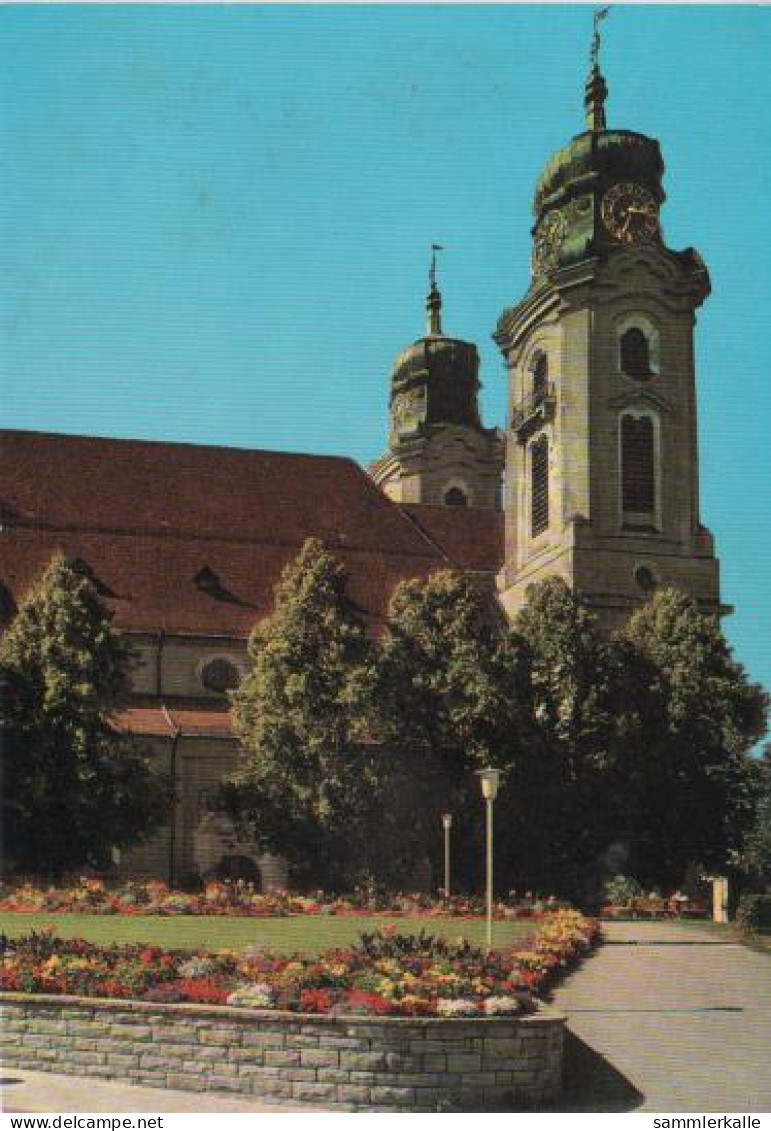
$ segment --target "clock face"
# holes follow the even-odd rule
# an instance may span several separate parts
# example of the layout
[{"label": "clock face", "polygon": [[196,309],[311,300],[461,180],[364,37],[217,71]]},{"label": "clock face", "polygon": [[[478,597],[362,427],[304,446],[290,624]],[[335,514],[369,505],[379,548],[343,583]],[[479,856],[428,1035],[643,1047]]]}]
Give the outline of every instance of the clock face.
[{"label": "clock face", "polygon": [[420,388],[399,393],[394,396],[391,406],[392,428],[395,433],[402,433],[414,431],[419,428],[425,417],[425,391]]},{"label": "clock face", "polygon": [[632,183],[618,183],[609,189],[602,200],[601,215],[604,224],[609,233],[620,242],[631,245],[653,239],[659,235],[658,204],[652,193],[642,186]]},{"label": "clock face", "polygon": [[534,274],[539,274],[552,269],[556,266],[559,249],[565,234],[566,223],[564,215],[556,210],[547,214],[541,222],[535,234],[532,266]]}]

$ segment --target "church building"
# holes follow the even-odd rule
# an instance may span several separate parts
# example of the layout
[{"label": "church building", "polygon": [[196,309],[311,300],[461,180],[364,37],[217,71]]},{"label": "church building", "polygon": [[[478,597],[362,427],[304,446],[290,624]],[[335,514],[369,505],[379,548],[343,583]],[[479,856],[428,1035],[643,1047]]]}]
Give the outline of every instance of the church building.
[{"label": "church building", "polygon": [[509,619],[522,607],[530,584],[559,575],[589,604],[610,631],[658,586],[676,586],[691,594],[705,611],[720,613],[718,566],[711,535],[699,520],[694,334],[696,310],[711,291],[707,268],[696,251],[669,249],[661,225],[663,162],[657,140],[629,130],[606,128],[606,85],[599,68],[597,34],[585,92],[586,127],[547,162],[535,189],[531,287],[521,300],[501,313],[494,335],[508,370],[508,407],[504,430],[485,426],[478,411],[479,357],[475,346],[446,334],[434,258],[429,279],[426,334],[400,353],[390,377],[388,449],[367,471],[345,458],[14,431],[0,432],[0,617],[6,623],[55,552],[61,551],[91,579],[136,655],[132,697],[117,725],[144,738],[175,782],[177,798],[165,829],[118,861],[122,872],[180,882],[234,855],[253,857],[265,884],[281,882],[281,861],[259,855],[210,809],[211,790],[237,766],[238,750],[230,728],[227,695],[245,671],[247,639],[254,623],[271,612],[273,586],[308,537],[317,537],[345,564],[352,596],[374,632],[384,620],[395,585],[445,567],[466,571],[491,591]]}]

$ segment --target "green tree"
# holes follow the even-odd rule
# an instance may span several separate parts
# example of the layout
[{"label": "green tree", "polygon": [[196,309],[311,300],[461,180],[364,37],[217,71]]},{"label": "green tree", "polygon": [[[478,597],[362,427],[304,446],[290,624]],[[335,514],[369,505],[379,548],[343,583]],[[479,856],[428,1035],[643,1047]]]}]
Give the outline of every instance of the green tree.
[{"label": "green tree", "polygon": [[742,850],[738,858],[738,865],[744,876],[752,883],[762,887],[771,883],[771,747],[766,746],[763,757],[752,761],[751,767],[755,780],[755,807]]},{"label": "green tree", "polygon": [[254,627],[248,646],[252,667],[232,697],[233,724],[244,750],[242,770],[221,796],[226,810],[248,826],[259,845],[284,855],[294,866],[296,876],[328,884],[344,883],[375,795],[373,757],[368,751],[360,701],[369,649],[364,622],[348,596],[346,572],[317,539],[305,542],[297,558],[285,568],[276,589],[274,613]]},{"label": "green tree", "polygon": [[646,845],[639,841],[640,867],[650,875],[676,883],[690,861],[710,868],[724,868],[729,855],[738,851],[755,815],[756,777],[747,755],[764,733],[768,699],[760,687],[750,682],[742,666],[734,660],[716,617],[701,614],[694,600],[675,589],[661,589],[632,616],[624,636],[655,672],[656,690],[663,704],[661,729],[650,736],[651,767],[643,776],[647,781],[636,799],[650,826]]},{"label": "green tree", "polygon": [[390,753],[394,775],[402,784],[401,830],[397,842],[412,858],[417,852],[435,859],[440,815],[445,809],[455,812],[454,839],[458,858],[470,858],[472,829],[479,826],[479,789],[473,773],[491,763],[502,769],[510,767],[533,733],[526,667],[516,641],[508,636],[495,602],[466,576],[450,571],[438,571],[425,580],[401,582],[393,595],[385,634],[378,654],[376,675],[370,689],[375,731]]},{"label": "green tree", "polygon": [[646,709],[636,693],[632,670],[635,660],[630,648],[602,638],[594,616],[560,578],[550,578],[528,589],[527,603],[516,619],[514,630],[527,648],[539,739],[530,749],[530,757],[521,761],[511,785],[520,803],[515,807],[517,836],[511,839],[517,856],[526,871],[528,885],[574,895],[583,894],[601,865],[601,857],[618,838],[622,825],[620,810],[609,789],[622,752],[638,746]]},{"label": "green tree", "polygon": [[110,614],[101,603],[90,581],[58,554],[26,598],[0,643],[0,666],[5,680],[1,711],[2,745],[4,861],[20,869],[57,874],[80,865],[107,866],[112,847],[127,848],[151,831],[165,813],[169,797],[162,782],[152,774],[144,754],[131,737],[116,732],[113,718],[128,690],[130,655],[111,627]]}]

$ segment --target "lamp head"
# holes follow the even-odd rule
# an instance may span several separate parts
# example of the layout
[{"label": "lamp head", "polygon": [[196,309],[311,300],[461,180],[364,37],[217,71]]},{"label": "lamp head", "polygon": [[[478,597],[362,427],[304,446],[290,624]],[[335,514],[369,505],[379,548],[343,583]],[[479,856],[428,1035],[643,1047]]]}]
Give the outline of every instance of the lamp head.
[{"label": "lamp head", "polygon": [[478,775],[480,779],[482,794],[485,800],[494,801],[498,792],[500,777],[500,770],[489,767],[478,771]]},{"label": "lamp head", "polygon": [[451,813],[446,813],[442,814],[442,821],[443,827],[448,831],[451,827],[453,818]]}]

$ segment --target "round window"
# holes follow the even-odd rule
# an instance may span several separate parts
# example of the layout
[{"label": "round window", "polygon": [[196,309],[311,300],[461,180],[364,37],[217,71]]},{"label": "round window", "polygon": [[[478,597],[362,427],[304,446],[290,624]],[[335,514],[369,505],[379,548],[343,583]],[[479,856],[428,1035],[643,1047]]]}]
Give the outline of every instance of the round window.
[{"label": "round window", "polygon": [[645,592],[649,592],[655,589],[657,584],[657,580],[655,575],[649,567],[642,565],[636,568],[634,574],[635,580],[639,587]]},{"label": "round window", "polygon": [[236,688],[240,681],[239,671],[234,663],[224,658],[216,658],[206,662],[201,669],[201,683],[207,689],[221,694]]}]

